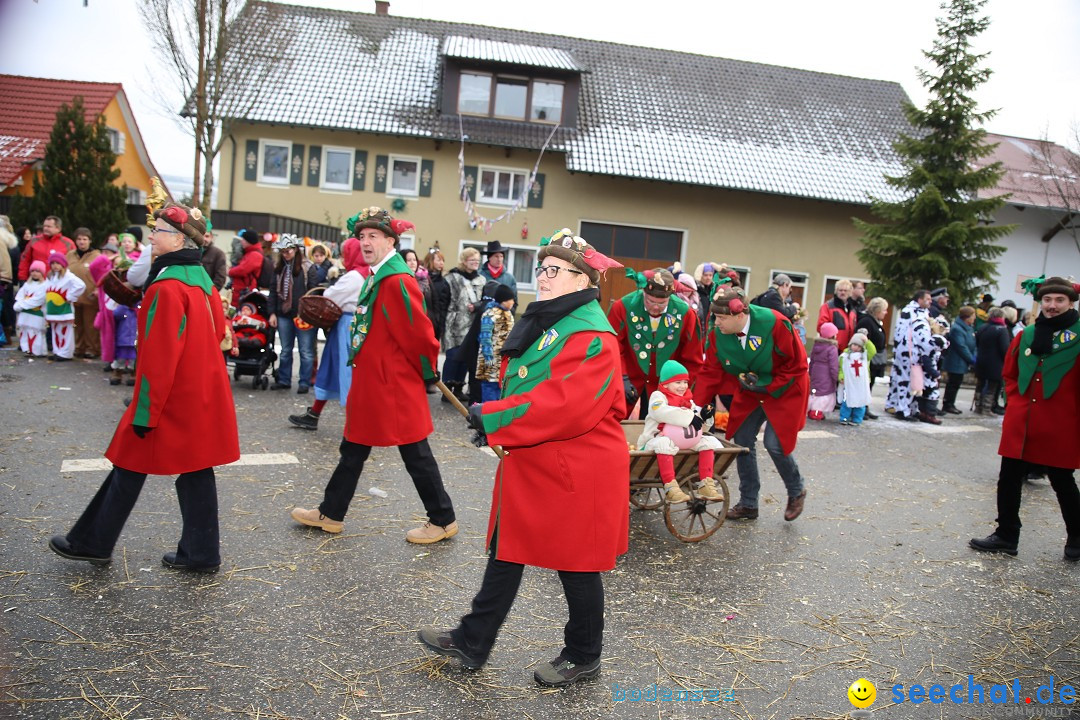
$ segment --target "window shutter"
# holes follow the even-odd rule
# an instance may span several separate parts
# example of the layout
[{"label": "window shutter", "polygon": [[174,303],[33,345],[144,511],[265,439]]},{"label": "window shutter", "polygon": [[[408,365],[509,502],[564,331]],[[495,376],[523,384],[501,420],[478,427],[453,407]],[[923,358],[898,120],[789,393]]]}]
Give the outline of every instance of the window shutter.
[{"label": "window shutter", "polygon": [[471,166],[465,165],[464,169],[465,195],[471,200],[475,202],[476,198],[476,192],[478,173],[478,166]]},{"label": "window shutter", "polygon": [[303,185],[304,156],[304,145],[295,143],[292,146],[290,165],[290,185]]},{"label": "window shutter", "polygon": [[373,190],[377,193],[386,193],[388,175],[390,171],[389,168],[389,159],[387,155],[376,155],[376,163],[375,176],[373,182]]},{"label": "window shutter", "polygon": [[247,140],[244,158],[244,181],[257,181],[258,171],[259,156],[258,158],[259,145],[258,140]]},{"label": "window shutter", "polygon": [[354,191],[363,191],[365,186],[366,169],[368,152],[364,150],[356,149],[355,154],[353,172],[353,184],[352,186]]},{"label": "window shutter", "polygon": [[125,133],[121,131],[118,131],[118,149],[116,153],[118,155],[123,155],[125,151]]},{"label": "window shutter", "polygon": [[542,208],[543,204],[544,188],[545,177],[543,173],[537,173],[533,185],[529,190],[527,208]]},{"label": "window shutter", "polygon": [[311,145],[309,148],[309,157],[306,168],[307,180],[307,185],[313,187],[318,187],[320,183],[321,171],[321,146]]},{"label": "window shutter", "polygon": [[419,188],[419,197],[431,197],[433,174],[433,160],[421,160],[421,168]]}]

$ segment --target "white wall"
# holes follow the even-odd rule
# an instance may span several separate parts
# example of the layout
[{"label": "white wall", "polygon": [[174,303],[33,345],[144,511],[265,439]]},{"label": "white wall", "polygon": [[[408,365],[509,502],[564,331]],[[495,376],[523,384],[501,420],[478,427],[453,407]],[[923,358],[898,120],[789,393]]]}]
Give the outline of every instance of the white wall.
[{"label": "white wall", "polygon": [[998,242],[1007,249],[998,259],[998,285],[989,289],[997,304],[1008,298],[1013,299],[1020,308],[1030,308],[1034,300],[1017,290],[1018,277],[1022,276],[1057,275],[1065,277],[1071,276],[1080,279],[1080,251],[1071,233],[1065,230],[1059,231],[1049,243],[1042,242],[1041,238],[1062,215],[1060,211],[1054,212],[1028,207],[1022,211],[1009,204],[997,213],[996,219],[998,223],[1020,225],[1013,233]]}]

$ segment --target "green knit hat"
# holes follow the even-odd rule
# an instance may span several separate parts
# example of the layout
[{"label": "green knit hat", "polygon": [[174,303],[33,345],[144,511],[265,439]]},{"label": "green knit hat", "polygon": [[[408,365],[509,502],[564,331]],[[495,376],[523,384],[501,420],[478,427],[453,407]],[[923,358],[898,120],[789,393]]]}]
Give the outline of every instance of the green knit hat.
[{"label": "green knit hat", "polygon": [[659,382],[663,384],[674,381],[684,380],[689,382],[689,375],[687,370],[680,362],[673,360],[668,360],[663,364],[659,378]]}]

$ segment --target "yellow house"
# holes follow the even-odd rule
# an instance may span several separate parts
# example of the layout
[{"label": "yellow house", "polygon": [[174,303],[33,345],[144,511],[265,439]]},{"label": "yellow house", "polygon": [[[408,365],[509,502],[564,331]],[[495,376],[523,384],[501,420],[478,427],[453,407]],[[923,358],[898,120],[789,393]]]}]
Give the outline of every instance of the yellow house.
[{"label": "yellow house", "polygon": [[[642,269],[680,262],[688,271],[704,261],[724,262],[740,271],[752,296],[766,289],[775,273],[788,273],[812,320],[838,278],[866,276],[854,253],[861,247],[851,217],[869,217],[869,195],[894,199],[882,176],[902,170],[891,145],[908,126],[900,108],[907,97],[897,84],[563,36],[385,15],[339,11],[255,1],[241,20],[283,39],[281,58],[237,117],[222,151],[217,206],[227,210],[265,211],[340,226],[363,206],[380,205],[415,223],[417,232],[402,241],[423,253],[437,242],[452,268],[461,249],[497,240],[511,249],[507,260],[526,303],[532,298],[536,247],[540,238],[566,226],[628,266]],[[610,276],[601,291],[604,306],[632,288],[626,278]]]},{"label": "yellow house", "polygon": [[117,159],[114,166],[121,172],[115,183],[129,188],[127,202],[132,205],[145,202],[145,190],[150,187],[150,178],[158,174],[150,159],[122,85],[118,83],[85,82],[6,75],[0,75],[0,195],[31,195],[33,191],[33,173],[39,172],[57,112],[62,104],[71,104],[75,97],[82,96],[88,122],[95,122],[99,116],[104,118]]}]

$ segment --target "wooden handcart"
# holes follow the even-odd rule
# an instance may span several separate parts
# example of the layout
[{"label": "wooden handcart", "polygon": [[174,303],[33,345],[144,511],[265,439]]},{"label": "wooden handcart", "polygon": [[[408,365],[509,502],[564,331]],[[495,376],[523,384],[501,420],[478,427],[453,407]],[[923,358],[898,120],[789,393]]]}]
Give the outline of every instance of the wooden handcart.
[{"label": "wooden handcart", "polygon": [[[663,509],[665,522],[670,532],[682,542],[699,542],[711,536],[724,522],[732,499],[723,475],[738,455],[748,451],[744,448],[718,437],[724,448],[716,450],[713,477],[717,489],[724,499],[708,501],[697,494],[694,485],[698,478],[698,453],[685,449],[674,456],[675,476],[682,490],[692,498],[685,503],[669,504],[666,500],[655,454],[650,451],[630,450],[630,501],[633,506],[645,510]],[[644,420],[625,420],[622,424],[629,447],[636,443],[643,429]]]}]

